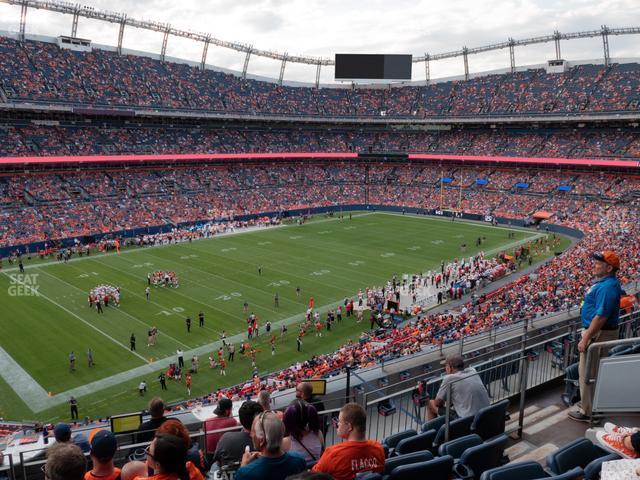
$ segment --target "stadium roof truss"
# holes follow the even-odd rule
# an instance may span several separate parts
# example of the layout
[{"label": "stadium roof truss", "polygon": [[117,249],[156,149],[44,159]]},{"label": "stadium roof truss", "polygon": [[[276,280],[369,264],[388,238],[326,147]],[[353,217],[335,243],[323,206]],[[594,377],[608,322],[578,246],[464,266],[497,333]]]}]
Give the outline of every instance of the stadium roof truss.
[{"label": "stadium roof truss", "polygon": [[[1,3],[21,6],[20,29],[20,38],[25,39],[26,16],[28,7],[73,15],[71,36],[76,37],[79,16],[120,25],[117,44],[118,52],[121,53],[124,30],[127,26],[155,31],[163,34],[163,39],[160,56],[164,61],[169,36],[176,36],[190,39],[204,43],[200,68],[205,68],[209,44],[245,53],[242,76],[246,78],[250,57],[254,55],[281,61],[279,83],[282,84],[287,63],[294,63],[316,65],[316,86],[319,86],[321,67],[326,66],[335,66],[333,59],[291,55],[268,50],[259,49],[247,44],[222,40],[205,33],[194,32],[175,28],[168,24],[153,21],[137,20],[122,13],[100,10],[93,7],[59,0],[0,0]],[[550,35],[526,38],[517,40],[510,38],[505,42],[471,48],[464,47],[459,50],[436,54],[426,54],[412,59],[413,63],[425,63],[426,81],[430,81],[429,62],[459,57],[463,58],[465,80],[469,78],[468,56],[481,53],[508,48],[510,53],[510,67],[512,72],[516,69],[515,54],[515,47],[554,42],[556,61],[561,59],[560,41],[567,40],[602,37],[604,62],[607,66],[610,60],[609,49],[609,36],[640,34],[640,27],[612,28],[603,25],[599,30],[565,33],[557,31]]]}]

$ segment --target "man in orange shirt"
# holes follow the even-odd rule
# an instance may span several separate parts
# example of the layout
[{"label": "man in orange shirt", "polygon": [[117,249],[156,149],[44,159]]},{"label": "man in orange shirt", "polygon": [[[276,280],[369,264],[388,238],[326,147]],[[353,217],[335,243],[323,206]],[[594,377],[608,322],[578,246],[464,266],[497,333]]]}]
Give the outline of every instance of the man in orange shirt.
[{"label": "man in orange shirt", "polygon": [[335,480],[354,480],[357,473],[367,471],[383,473],[385,458],[384,450],[380,443],[366,439],[366,411],[357,403],[348,403],[341,408],[338,419],[337,434],[345,441],[327,448],[316,465],[311,469],[315,472],[329,473]]},{"label": "man in orange shirt", "polygon": [[87,472],[84,477],[84,480],[114,480],[120,477],[120,469],[114,466],[113,459],[117,449],[117,441],[115,435],[110,431],[96,428],[89,433],[89,442],[91,447],[90,454],[93,464],[93,469]]},{"label": "man in orange shirt", "polygon": [[187,390],[187,395],[189,396],[191,395],[192,377],[191,373],[188,372],[185,377],[185,382]]}]

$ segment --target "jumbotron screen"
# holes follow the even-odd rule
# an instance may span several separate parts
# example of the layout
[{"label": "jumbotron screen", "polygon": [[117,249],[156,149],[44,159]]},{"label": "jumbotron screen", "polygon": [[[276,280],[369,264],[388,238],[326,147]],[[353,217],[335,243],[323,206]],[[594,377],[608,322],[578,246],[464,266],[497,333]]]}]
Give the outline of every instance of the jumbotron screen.
[{"label": "jumbotron screen", "polygon": [[335,54],[335,80],[361,79],[380,80],[411,80],[412,55],[396,54],[391,55],[381,54]]}]

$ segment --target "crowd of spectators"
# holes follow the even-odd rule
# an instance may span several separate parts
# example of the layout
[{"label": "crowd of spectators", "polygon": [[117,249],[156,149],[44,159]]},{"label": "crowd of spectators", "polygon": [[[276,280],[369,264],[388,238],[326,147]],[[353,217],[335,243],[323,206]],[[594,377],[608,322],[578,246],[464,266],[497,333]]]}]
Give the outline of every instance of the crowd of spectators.
[{"label": "crowd of spectators", "polygon": [[246,114],[336,116],[385,116],[422,117],[528,113],[564,113],[637,111],[640,106],[640,67],[637,63],[602,65],[577,65],[563,73],[549,74],[543,69],[475,77],[466,81],[451,81],[421,86],[404,86],[396,88],[323,88],[282,86],[271,82],[243,79],[239,76],[208,69],[203,71],[193,66],[157,60],[145,56],[123,55],[95,48],[90,52],[80,52],[59,48],[56,44],[34,41],[19,42],[7,37],[0,37],[0,89],[7,100],[52,103],[66,103],[161,109],[174,109]]},{"label": "crowd of spectators", "polygon": [[[633,176],[622,177],[614,175],[463,167],[441,168],[430,164],[395,165],[391,163],[342,163],[321,162],[298,164],[272,162],[260,165],[240,164],[154,170],[139,168],[122,171],[62,171],[55,173],[22,174],[0,177],[0,193],[9,201],[0,203],[0,245],[7,246],[163,225],[228,218],[239,215],[348,204],[382,204],[431,209],[451,209],[484,215],[492,215],[523,219],[542,209],[554,215],[554,221],[571,222],[583,212],[591,213],[595,205],[608,205],[634,198],[640,190],[640,179]],[[569,187],[570,191],[558,191],[559,186]],[[487,183],[477,185],[478,178]],[[524,182],[528,187],[517,187]]]},{"label": "crowd of spectators", "polygon": [[[85,155],[203,153],[345,152],[391,152],[530,157],[629,159],[640,158],[640,139],[636,128],[593,128],[573,129],[568,128],[520,129],[461,129],[430,131],[355,130],[344,128],[321,129],[307,128],[301,129],[256,127],[251,129],[215,126],[161,126],[157,125],[139,126],[116,124],[98,127],[91,124],[61,124],[53,126],[35,125],[31,123],[16,122],[0,125],[0,156]],[[268,172],[264,172],[264,176],[274,176]],[[76,181],[83,182],[79,175]],[[151,184],[150,188],[161,187]]]}]

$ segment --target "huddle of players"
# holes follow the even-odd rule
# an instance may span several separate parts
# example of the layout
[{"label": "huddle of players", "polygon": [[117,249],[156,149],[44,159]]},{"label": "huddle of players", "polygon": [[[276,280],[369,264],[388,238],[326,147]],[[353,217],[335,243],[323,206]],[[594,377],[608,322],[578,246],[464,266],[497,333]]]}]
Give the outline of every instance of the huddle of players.
[{"label": "huddle of players", "polygon": [[113,302],[116,306],[120,307],[120,299],[121,291],[119,287],[114,287],[110,285],[99,285],[90,292],[88,298],[88,302],[90,309],[95,307],[98,313],[103,313],[103,306],[108,307],[109,303]]},{"label": "huddle of players", "polygon": [[158,271],[147,274],[147,283],[149,287],[153,284],[154,287],[162,286],[163,287],[172,287],[176,288],[179,287],[179,281],[175,271]]}]

